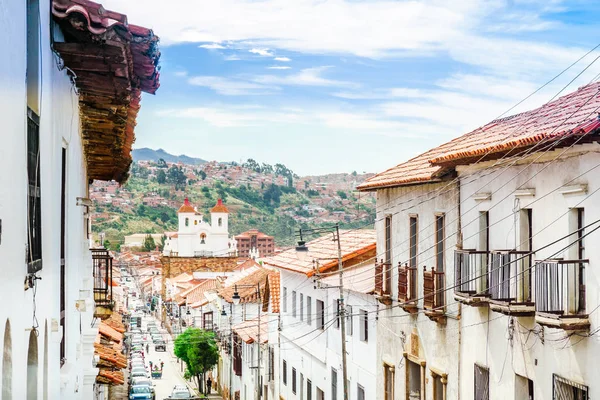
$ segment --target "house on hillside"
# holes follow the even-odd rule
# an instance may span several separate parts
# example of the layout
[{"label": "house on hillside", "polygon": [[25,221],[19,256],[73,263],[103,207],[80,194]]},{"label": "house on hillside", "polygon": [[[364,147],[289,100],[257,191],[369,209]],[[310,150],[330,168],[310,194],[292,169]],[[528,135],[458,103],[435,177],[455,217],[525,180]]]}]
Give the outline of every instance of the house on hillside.
[{"label": "house on hillside", "polygon": [[[262,259],[264,265],[276,268],[280,271],[280,325],[269,325],[270,337],[277,336],[278,342],[268,346],[273,355],[273,374],[278,380],[272,387],[278,389],[274,393],[285,399],[343,399],[343,382],[341,341],[341,321],[339,315],[339,297],[338,252],[336,244],[329,235],[307,242],[308,252],[306,259],[300,261],[294,249],[284,251],[274,256]],[[340,231],[344,273],[344,292],[346,312],[346,328],[348,388],[351,399],[372,399],[375,395],[375,382],[377,370],[377,354],[376,350],[378,301],[373,294],[375,289],[374,259],[376,248],[375,231],[371,230]]]},{"label": "house on hillside", "polygon": [[24,0],[20,1],[0,1],[0,47],[4,61],[0,66],[0,110],[3,126],[0,166],[0,181],[4,190],[0,192],[2,239],[0,246],[2,281],[0,285],[4,303],[0,310],[0,398],[5,399],[86,399],[106,398],[110,386],[123,384],[123,358],[106,362],[105,351],[118,352],[118,336],[113,343],[99,333],[99,328],[119,307],[112,293],[112,256],[104,249],[90,249],[88,182],[92,180],[115,181],[114,185],[105,185],[108,191],[127,179],[131,157],[130,153],[142,92],[153,93],[158,89],[158,39],[151,30],[128,23],[125,15],[104,9],[101,5],[87,0]]},{"label": "house on hillside", "polygon": [[253,254],[256,258],[261,257],[272,256],[275,250],[274,238],[255,229],[250,230],[235,236],[239,257],[249,257]]},{"label": "house on hillside", "polygon": [[217,203],[211,210],[211,218],[210,222],[203,220],[203,216],[191,204],[186,197],[183,205],[178,209],[178,231],[175,233],[167,233],[167,237],[162,254],[166,256],[189,257],[228,257],[237,254],[237,247],[235,239],[229,237],[228,226],[229,211],[220,198]]},{"label": "house on hillside", "polygon": [[600,354],[600,343],[592,338],[600,328],[598,291],[600,284],[593,265],[600,263],[600,253],[592,246],[600,212],[595,195],[600,189],[600,182],[594,171],[600,164],[600,121],[598,117],[600,83],[592,83],[534,110],[496,120],[371,178],[359,186],[359,190],[374,190],[377,194],[378,253],[383,255],[378,270],[383,278],[380,300],[391,307],[380,314],[378,325],[390,328],[390,335],[379,334],[378,349],[382,364],[378,370],[377,399],[426,399],[463,398],[479,400],[514,398],[587,399],[600,390],[592,354]]}]

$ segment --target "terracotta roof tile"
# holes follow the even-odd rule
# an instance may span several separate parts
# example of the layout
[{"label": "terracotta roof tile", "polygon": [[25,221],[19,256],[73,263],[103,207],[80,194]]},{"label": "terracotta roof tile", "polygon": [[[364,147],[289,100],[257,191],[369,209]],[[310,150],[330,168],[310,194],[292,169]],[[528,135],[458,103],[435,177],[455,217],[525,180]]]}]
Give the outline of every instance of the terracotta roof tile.
[{"label": "terracotta roof tile", "polygon": [[186,197],[184,201],[184,203],[179,209],[177,212],[180,213],[195,213],[196,211],[189,201],[190,200]]},{"label": "terracotta roof tile", "polygon": [[[239,324],[233,326],[233,329],[247,345],[256,342],[258,339],[258,318],[254,318],[245,321]],[[263,344],[268,342],[268,318],[265,314],[261,319],[260,328],[260,332],[261,338],[260,343]]]},{"label": "terracotta roof tile", "polygon": [[[337,243],[332,240],[332,235],[326,235],[306,243],[308,250],[308,255],[304,260],[300,260],[297,255],[295,248],[289,249],[271,257],[267,257],[262,260],[264,264],[292,271],[306,274],[311,277],[314,272],[314,268],[313,259],[327,259],[320,262],[320,271],[322,272],[332,267],[337,265],[338,250]],[[375,249],[376,247],[376,231],[372,229],[363,229],[359,230],[340,230],[340,242],[342,250],[342,257],[345,262]]]},{"label": "terracotta roof tile", "polygon": [[449,167],[456,164],[473,162],[484,156],[489,160],[515,150],[525,149],[544,140],[557,140],[569,134],[582,135],[600,129],[598,110],[600,106],[600,82],[584,86],[573,92],[531,111],[495,120],[477,129],[374,176],[358,186],[358,190],[374,190],[380,188],[435,181],[439,179],[449,171]]},{"label": "terracotta roof tile", "polygon": [[111,327],[103,321],[99,323],[99,332],[100,334],[108,339],[113,341],[119,343],[121,342],[123,338],[123,334]]},{"label": "terracotta roof tile", "polygon": [[119,370],[113,371],[115,370],[100,369],[98,375],[96,379],[97,383],[117,385],[121,385],[125,383],[124,376],[123,372]]},{"label": "terracotta roof tile", "polygon": [[280,274],[277,270],[268,274],[267,286],[265,292],[262,309],[264,312],[268,311],[269,304],[271,304],[271,309],[273,313],[280,313]]},{"label": "terracotta roof tile", "polygon": [[[257,301],[256,292],[256,287],[260,282],[261,299],[264,295],[267,278],[271,270],[264,268],[258,268],[248,275],[247,275],[231,284],[218,289],[217,292],[225,301],[231,303],[233,294],[234,294],[236,285],[238,285],[238,292],[241,299],[241,303],[251,303]],[[247,285],[249,287],[241,287]]]},{"label": "terracotta roof tile", "polygon": [[228,208],[224,205],[222,199],[218,199],[217,204],[211,209],[211,213],[229,213],[229,212]]},{"label": "terracotta roof tile", "polygon": [[217,286],[217,279],[207,279],[202,282],[197,284],[189,289],[182,292],[176,296],[181,298],[177,304],[181,305],[185,304],[185,299],[187,298],[188,305],[194,304],[198,302],[205,300],[204,293],[210,290],[215,290]]}]

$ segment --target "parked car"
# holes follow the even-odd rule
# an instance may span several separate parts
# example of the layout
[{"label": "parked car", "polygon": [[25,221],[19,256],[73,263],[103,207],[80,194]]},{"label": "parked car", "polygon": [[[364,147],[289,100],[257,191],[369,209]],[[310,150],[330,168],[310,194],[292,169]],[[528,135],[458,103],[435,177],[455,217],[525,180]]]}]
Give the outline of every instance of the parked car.
[{"label": "parked car", "polygon": [[148,379],[149,377],[148,372],[144,370],[137,370],[134,372],[132,371],[129,377],[130,381],[134,379],[135,378],[141,378]]},{"label": "parked car", "polygon": [[155,400],[156,397],[154,384],[153,384],[151,380],[142,378],[136,378],[131,381],[131,385],[134,386],[149,386],[152,394],[152,399]]},{"label": "parked car", "polygon": [[146,385],[136,385],[131,387],[129,394],[129,400],[151,400],[153,399],[153,395],[150,387]]},{"label": "parked car", "polygon": [[166,350],[166,342],[162,339],[161,339],[154,342],[154,347],[155,351],[160,351],[165,352]]},{"label": "parked car", "polygon": [[169,397],[165,398],[165,400],[197,400],[201,399],[199,397],[192,394],[186,386],[180,385],[176,385],[171,393]]}]

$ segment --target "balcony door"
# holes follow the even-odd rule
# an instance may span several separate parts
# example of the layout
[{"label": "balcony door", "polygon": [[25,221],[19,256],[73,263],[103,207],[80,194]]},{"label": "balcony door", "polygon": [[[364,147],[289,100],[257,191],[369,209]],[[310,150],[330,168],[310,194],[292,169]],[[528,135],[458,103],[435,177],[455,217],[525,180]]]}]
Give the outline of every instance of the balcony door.
[{"label": "balcony door", "polygon": [[67,302],[66,297],[66,161],[67,151],[64,147],[62,150],[61,171],[61,202],[60,251],[60,328],[62,332],[62,336],[60,344],[60,365],[62,366],[66,359],[66,306]]}]

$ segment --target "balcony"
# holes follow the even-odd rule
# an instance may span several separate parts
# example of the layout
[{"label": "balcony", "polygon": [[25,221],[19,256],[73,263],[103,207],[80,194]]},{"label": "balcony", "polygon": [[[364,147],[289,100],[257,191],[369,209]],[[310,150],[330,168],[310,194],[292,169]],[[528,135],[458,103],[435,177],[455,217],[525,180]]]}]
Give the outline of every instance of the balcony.
[{"label": "balcony", "polygon": [[471,249],[455,250],[455,300],[467,305],[474,306],[487,306],[489,297],[488,288],[489,288],[488,279],[487,268],[489,253],[488,251],[479,251]]},{"label": "balcony", "polygon": [[95,306],[94,315],[95,318],[106,319],[111,316],[114,306],[112,287],[112,263],[113,259],[107,250],[103,249],[91,249],[93,265],[94,295]]},{"label": "balcony", "polygon": [[416,313],[417,311],[417,267],[410,267],[406,263],[403,267],[399,262],[398,267],[398,300],[401,304],[400,305],[407,313]]},{"label": "balcony", "polygon": [[535,305],[532,299],[531,270],[531,252],[527,251],[503,250],[493,250],[490,256],[489,281],[489,305],[491,310],[508,315],[521,316],[535,315]]},{"label": "balcony", "polygon": [[391,274],[392,272],[391,263],[382,260],[375,265],[375,293],[377,296],[377,300],[383,304],[390,306],[392,302],[391,295],[391,284],[392,278]]},{"label": "balcony", "polygon": [[435,271],[433,266],[429,272],[424,266],[423,275],[424,301],[425,316],[426,315],[431,319],[442,324],[446,320],[445,313],[445,273],[442,271]]},{"label": "balcony", "polygon": [[571,331],[584,331],[589,329],[590,324],[586,309],[585,299],[586,295],[585,282],[585,265],[590,261],[586,260],[557,260],[537,261],[535,269],[535,317],[538,324],[549,327]]}]

